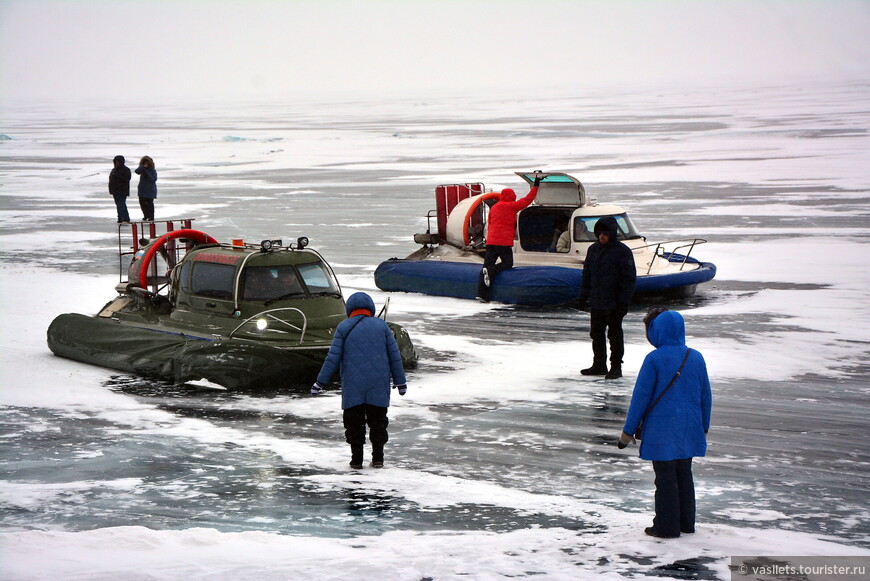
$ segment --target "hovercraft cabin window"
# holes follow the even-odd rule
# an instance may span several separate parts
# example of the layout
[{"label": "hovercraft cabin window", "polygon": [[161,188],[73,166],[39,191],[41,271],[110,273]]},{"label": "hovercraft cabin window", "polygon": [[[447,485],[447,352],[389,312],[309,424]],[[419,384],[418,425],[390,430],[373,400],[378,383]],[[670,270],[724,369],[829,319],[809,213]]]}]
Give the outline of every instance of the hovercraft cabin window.
[{"label": "hovercraft cabin window", "polygon": [[254,301],[271,301],[284,298],[291,298],[305,295],[305,292],[292,265],[283,265],[274,267],[259,266],[247,267],[244,273],[244,282],[242,288],[242,299]]},{"label": "hovercraft cabin window", "polygon": [[233,300],[233,287],[236,268],[232,265],[213,263],[202,261],[184,262],[181,274],[181,291],[205,297],[229,300]]},{"label": "hovercraft cabin window", "polygon": [[334,278],[323,263],[313,263],[309,264],[298,265],[298,269],[306,286],[312,294],[317,294],[321,293],[330,294],[340,294],[338,286]]},{"label": "hovercraft cabin window", "polygon": [[523,250],[535,252],[557,252],[558,237],[568,228],[569,220],[571,214],[568,210],[543,207],[532,207],[523,211],[518,218],[518,230],[520,244]]},{"label": "hovercraft cabin window", "polygon": [[[573,240],[579,242],[593,242],[598,239],[594,232],[595,225],[599,219],[606,216],[587,216],[585,217],[575,217],[574,221]],[[642,238],[627,215],[622,214],[611,216],[616,220],[618,228],[617,232],[619,240]]]}]

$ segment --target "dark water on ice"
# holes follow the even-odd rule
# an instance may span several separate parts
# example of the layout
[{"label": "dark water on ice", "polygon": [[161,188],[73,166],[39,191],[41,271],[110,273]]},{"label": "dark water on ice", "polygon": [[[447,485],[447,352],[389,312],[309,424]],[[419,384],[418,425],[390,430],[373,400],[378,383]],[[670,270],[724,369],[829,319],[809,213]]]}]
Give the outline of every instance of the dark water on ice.
[{"label": "dark water on ice", "polygon": [[[270,530],[301,534],[342,535],[374,534],[393,529],[429,530],[442,528],[499,531],[536,525],[595,530],[593,523],[483,504],[449,506],[433,512],[399,496],[370,493],[362,477],[357,488],[325,489],[311,485],[308,478],[320,468],[286,465],[272,454],[252,455],[251,450],[228,442],[218,445],[131,431],[118,438],[117,429],[103,420],[30,409],[10,409],[2,413],[7,479],[53,484],[133,478],[143,481],[133,489],[72,489],[35,510],[12,509],[3,511],[4,526],[23,527],[61,526],[72,530],[135,524],[156,528],[207,526],[227,531]],[[733,509],[780,512],[776,527],[841,535],[865,546],[868,531],[861,515],[866,511],[868,454],[860,443],[868,427],[863,378],[867,368],[855,368],[847,380],[808,376],[797,382],[715,382],[715,422],[711,440],[711,462],[697,461],[695,469],[703,522],[733,523]],[[391,466],[488,482],[539,493],[576,496],[632,511],[648,511],[651,475],[628,463],[614,446],[630,398],[629,381],[607,382],[567,377],[556,382],[569,395],[580,380],[601,383],[589,400],[499,404],[498,400],[435,407],[437,422],[395,421],[390,431],[402,448],[387,449]],[[178,416],[201,418],[217,426],[268,433],[270,437],[318,439],[343,447],[335,417],[312,420],[267,410],[272,397],[288,398],[286,394],[234,395],[197,392],[118,376],[106,385]],[[526,341],[548,341],[553,332],[574,332],[583,327],[583,315],[570,312],[545,313],[508,307],[481,320],[451,323],[450,332],[486,333],[508,324]],[[408,377],[438,372],[439,353],[423,351],[421,368]],[[28,431],[33,422],[50,426],[52,430]],[[533,333],[543,321],[550,328],[544,333]],[[439,332],[437,323],[417,332]],[[628,340],[641,340],[637,332],[629,331]],[[634,310],[629,318],[639,319],[643,314]],[[797,398],[820,402],[811,406]]]},{"label": "dark water on ice", "polygon": [[[222,531],[267,530],[294,534],[353,536],[396,530],[510,530],[537,525],[596,531],[593,522],[482,503],[459,503],[432,510],[401,495],[370,492],[363,475],[357,484],[332,487],[312,478],[323,469],[283,463],[273,452],[252,453],[250,447],[123,428],[95,414],[9,407],[0,410],[4,481],[57,488],[57,493],[34,505],[0,505],[2,527],[80,530],[134,524],[157,528],[214,527]],[[224,239],[242,234],[250,239],[307,236],[335,267],[339,277],[369,276],[380,261],[412,252],[411,235],[424,229],[434,187],[451,175],[495,174],[509,184],[512,171],[536,166],[535,146],[560,138],[566,157],[549,164],[583,171],[634,170],[633,156],[610,151],[589,157],[568,153],[617,137],[627,143],[682,139],[718,144],[720,133],[740,125],[730,114],[623,114],[586,124],[579,114],[555,111],[549,120],[481,113],[487,123],[470,125],[467,119],[450,117],[340,118],[328,129],[377,138],[436,140],[432,149],[412,145],[362,159],[323,161],[308,167],[240,167],[222,149],[212,163],[189,163],[174,181],[169,167],[156,209],[175,203],[196,206],[196,227]],[[870,523],[867,518],[870,456],[863,442],[870,429],[867,401],[868,359],[845,365],[838,377],[809,373],[788,381],[714,380],[715,409],[709,459],[696,463],[700,521],[734,524],[734,513],[759,514],[761,526],[831,534],[870,548]],[[409,416],[390,426],[397,448],[388,448],[388,465],[415,471],[492,483],[533,493],[565,495],[634,512],[650,512],[652,477],[648,465],[632,461],[612,444],[624,418],[632,386],[629,378],[609,383],[572,376],[550,380],[562,397],[504,402],[494,398],[431,406],[431,416]],[[760,249],[767,237],[793,238],[804,225],[834,231],[866,230],[867,190],[815,182],[787,186],[757,185],[721,172],[716,181],[606,180],[586,186],[601,199],[626,205],[643,231],[666,238],[674,231],[696,233],[715,243],[741,243],[749,234]],[[301,394],[225,394],[179,388],[116,375],[105,386],[173,415],[273,438],[342,442],[337,416],[312,419],[286,411]],[[80,212],[84,203],[34,191],[3,196],[5,234],[93,232],[100,236],[98,244],[59,249],[48,258],[40,247],[0,249],[3,262],[51,266],[82,274],[116,272],[114,225],[107,218],[64,218],[66,212]],[[577,310],[506,307],[459,317],[396,315],[414,336],[456,335],[484,340],[494,337],[516,344],[539,344],[587,336],[589,315]],[[768,287],[805,292],[808,305],[822,284],[743,282],[720,270],[717,279],[701,288],[697,297],[667,304],[680,309],[732,304]],[[695,337],[739,337],[798,331],[766,313],[752,312],[724,321],[715,315],[691,319]],[[105,171],[105,159],[96,155],[65,159],[47,143],[41,153],[0,156],[12,183],[37,179],[45,165],[80,165],[85,173]],[[737,202],[748,207],[775,203],[813,207],[823,197],[830,212],[801,220],[798,211],[781,215],[738,216],[691,212]],[[423,347],[420,368],[409,375],[410,382],[451,371],[455,353]],[[644,344],[641,321],[646,305],[636,305],[626,321],[627,343]],[[668,151],[657,158],[641,147],[643,164],[666,167],[686,162]],[[783,131],[798,121],[756,117],[756,131]],[[216,135],[240,133],[232,117],[214,122]],[[101,209],[111,202],[95,187],[84,206]],[[181,133],[171,118],[149,129],[170,136]],[[120,130],[84,126],[67,131],[114,135]],[[851,134],[814,133],[815,140],[849,139]],[[572,368],[584,367],[589,355],[584,347]],[[315,118],[297,120],[295,128],[318,126]],[[769,158],[757,151],[744,154],[761,164]],[[534,153],[517,152],[509,135]],[[109,487],[89,487],[91,480],[115,483]],[[673,226],[673,209],[679,208],[679,228]],[[278,190],[251,191],[249,183]],[[260,129],[268,123],[247,121],[249,127]],[[722,151],[723,164],[736,152]],[[146,134],[136,148],[151,144]]]}]

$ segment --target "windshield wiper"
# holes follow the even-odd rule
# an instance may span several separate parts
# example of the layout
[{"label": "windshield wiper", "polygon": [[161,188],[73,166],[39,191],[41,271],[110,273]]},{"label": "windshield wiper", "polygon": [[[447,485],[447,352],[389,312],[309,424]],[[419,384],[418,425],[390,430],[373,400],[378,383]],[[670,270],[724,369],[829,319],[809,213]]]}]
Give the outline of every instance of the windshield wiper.
[{"label": "windshield wiper", "polygon": [[278,297],[267,300],[264,304],[264,306],[268,306],[278,301],[284,300],[298,295],[305,296],[304,291],[292,291],[294,292],[287,293]]}]

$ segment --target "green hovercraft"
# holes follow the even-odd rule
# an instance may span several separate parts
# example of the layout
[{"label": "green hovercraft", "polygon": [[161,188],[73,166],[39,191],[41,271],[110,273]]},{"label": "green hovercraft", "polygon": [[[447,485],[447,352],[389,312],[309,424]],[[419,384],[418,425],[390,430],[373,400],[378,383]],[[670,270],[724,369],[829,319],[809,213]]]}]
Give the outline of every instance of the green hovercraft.
[{"label": "green hovercraft", "polygon": [[[285,246],[281,240],[265,240],[255,246],[238,239],[223,245],[206,233],[190,228],[191,219],[181,220],[182,229],[173,229],[174,222],[166,222],[166,233],[157,237],[155,222],[130,223],[133,239],[132,252],[122,252],[121,225],[119,229],[119,251],[122,273],[115,297],[94,316],[70,313],[57,316],[47,330],[48,346],[55,355],[132,374],[183,384],[230,390],[270,390],[307,387],[314,381],[330,346],[336,326],[346,318],[345,303],[334,271],[317,251],[307,248],[308,240],[304,236]],[[396,338],[406,369],[416,367],[417,353],[404,327],[388,322]],[[133,255],[123,281],[124,254]],[[151,238],[138,239],[138,232],[149,233]],[[386,304],[378,316],[386,317]]]}]

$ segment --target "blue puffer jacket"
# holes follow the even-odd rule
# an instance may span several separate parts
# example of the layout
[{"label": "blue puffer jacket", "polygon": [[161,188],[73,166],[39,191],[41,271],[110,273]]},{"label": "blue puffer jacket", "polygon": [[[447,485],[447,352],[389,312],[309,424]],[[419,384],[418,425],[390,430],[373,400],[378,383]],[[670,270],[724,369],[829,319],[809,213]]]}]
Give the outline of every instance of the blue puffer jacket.
[{"label": "blue puffer jacket", "polygon": [[[384,320],[374,317],[375,307],[373,299],[366,293],[358,292],[351,295],[346,302],[346,310],[349,318],[339,324],[327,356],[317,378],[318,383],[326,385],[338,369],[340,373],[342,388],[342,410],[365,403],[388,408],[390,402],[391,378],[396,385],[406,384],[400,351],[392,332]],[[359,310],[365,310],[368,314],[351,314]]]},{"label": "blue puffer jacket", "polygon": [[[686,362],[680,376],[643,422],[640,457],[646,460],[664,461],[704,456],[706,452],[706,433],[710,426],[712,403],[712,394],[704,357],[693,348]],[[686,353],[684,320],[680,314],[674,311],[664,311],[651,322],[648,331],[649,340],[657,348],[646,356],[637,378],[623,431],[628,434],[634,434],[646,409],[668,385],[678,369]]]},{"label": "blue puffer jacket", "polygon": [[158,175],[155,169],[139,165],[134,171],[141,176],[138,185],[138,197],[145,198],[157,198],[157,187],[156,183]]}]

